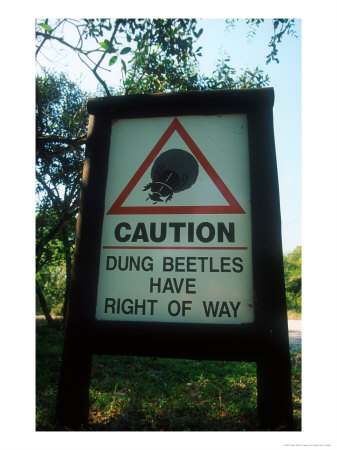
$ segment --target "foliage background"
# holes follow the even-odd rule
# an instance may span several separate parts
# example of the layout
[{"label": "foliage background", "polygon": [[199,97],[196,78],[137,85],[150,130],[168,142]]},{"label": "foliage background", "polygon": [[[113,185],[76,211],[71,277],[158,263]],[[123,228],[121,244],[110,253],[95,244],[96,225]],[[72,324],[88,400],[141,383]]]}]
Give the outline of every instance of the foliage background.
[{"label": "foliage background", "polygon": [[284,257],[284,268],[285,280],[286,294],[287,306],[288,310],[292,310],[296,312],[296,313],[300,313],[302,309],[302,249],[299,245],[293,252],[285,256]]}]

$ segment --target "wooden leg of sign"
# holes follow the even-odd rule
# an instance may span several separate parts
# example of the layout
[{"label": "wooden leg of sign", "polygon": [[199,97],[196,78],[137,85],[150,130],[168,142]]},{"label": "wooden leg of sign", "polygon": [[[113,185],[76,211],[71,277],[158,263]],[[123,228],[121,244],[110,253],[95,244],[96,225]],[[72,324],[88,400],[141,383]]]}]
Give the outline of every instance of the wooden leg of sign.
[{"label": "wooden leg of sign", "polygon": [[294,429],[293,416],[291,386],[291,372],[289,352],[284,352],[270,351],[257,361],[257,376],[258,398],[258,409],[261,425],[264,430],[285,431],[290,431]]},{"label": "wooden leg of sign", "polygon": [[66,337],[63,351],[63,355],[60,376],[58,398],[56,412],[56,422],[60,425],[76,429],[80,428],[81,425],[87,425],[89,412],[89,392],[92,356],[87,347],[79,338],[72,337],[71,339]]}]

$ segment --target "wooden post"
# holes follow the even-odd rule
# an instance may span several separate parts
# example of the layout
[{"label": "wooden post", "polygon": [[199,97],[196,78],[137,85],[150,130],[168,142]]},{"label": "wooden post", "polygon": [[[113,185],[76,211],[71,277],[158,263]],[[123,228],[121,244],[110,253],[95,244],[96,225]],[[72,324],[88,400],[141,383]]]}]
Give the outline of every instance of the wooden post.
[{"label": "wooden post", "polygon": [[253,265],[255,273],[254,289],[257,307],[255,322],[260,334],[261,340],[257,362],[258,404],[259,416],[262,428],[266,430],[293,430],[293,418],[291,384],[291,372],[284,277],[281,232],[281,221],[277,167],[273,127],[273,118],[270,104],[252,111],[249,117],[249,128],[250,154],[254,156],[250,160],[252,216],[253,250]]},{"label": "wooden post", "polygon": [[257,375],[258,397],[258,412],[261,426],[264,430],[279,431],[290,431],[294,430],[292,401],[291,380],[291,372],[289,352],[281,351],[273,351],[273,345],[269,349],[257,362]]},{"label": "wooden post", "polygon": [[56,411],[56,422],[60,425],[74,429],[78,429],[82,425],[86,426],[88,424],[89,408],[89,391],[92,355],[88,350],[88,346],[81,339],[79,335],[76,336],[67,334],[65,338],[62,362],[60,374],[58,395]]},{"label": "wooden post", "polygon": [[[77,222],[76,239],[69,298],[67,308],[63,354],[60,374],[58,398],[56,412],[56,420],[58,424],[73,428],[77,428],[88,423],[89,407],[89,393],[92,357],[91,340],[89,334],[89,323],[93,320],[96,288],[95,270],[98,274],[101,225],[104,213],[104,196],[106,177],[103,173],[107,166],[108,151],[97,151],[101,148],[109,148],[111,125],[110,117],[106,115],[96,121],[94,117],[90,116],[86,149],[86,160],[84,165],[82,182],[80,211]],[[88,183],[91,187],[94,183],[96,188],[87,190]]]}]

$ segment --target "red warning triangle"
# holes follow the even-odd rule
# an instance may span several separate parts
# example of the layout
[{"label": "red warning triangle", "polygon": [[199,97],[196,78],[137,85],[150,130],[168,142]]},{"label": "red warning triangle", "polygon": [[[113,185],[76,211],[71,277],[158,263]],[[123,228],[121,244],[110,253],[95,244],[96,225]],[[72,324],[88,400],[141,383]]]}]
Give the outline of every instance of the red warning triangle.
[{"label": "red warning triangle", "polygon": [[[108,215],[125,214],[217,214],[245,214],[245,212],[211,165],[177,118],[175,118],[154,147],[106,214]],[[175,130],[177,131],[197,160],[206,172],[222,195],[226,200],[228,205],[184,206],[122,206],[139,181],[166,143]]]}]

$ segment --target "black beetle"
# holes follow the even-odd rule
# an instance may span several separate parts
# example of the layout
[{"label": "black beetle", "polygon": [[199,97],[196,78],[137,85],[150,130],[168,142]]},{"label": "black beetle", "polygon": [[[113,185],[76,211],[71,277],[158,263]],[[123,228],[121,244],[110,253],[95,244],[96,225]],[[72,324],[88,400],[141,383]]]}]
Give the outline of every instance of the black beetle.
[{"label": "black beetle", "polygon": [[143,190],[144,191],[151,189],[151,192],[146,200],[151,199],[155,204],[162,201],[166,196],[166,202],[172,199],[174,193],[180,192],[189,188],[194,184],[198,176],[198,172],[199,170],[197,161],[191,154],[184,150],[178,149],[171,149],[162,153],[155,161],[151,170],[151,174],[152,182],[146,185]]}]

